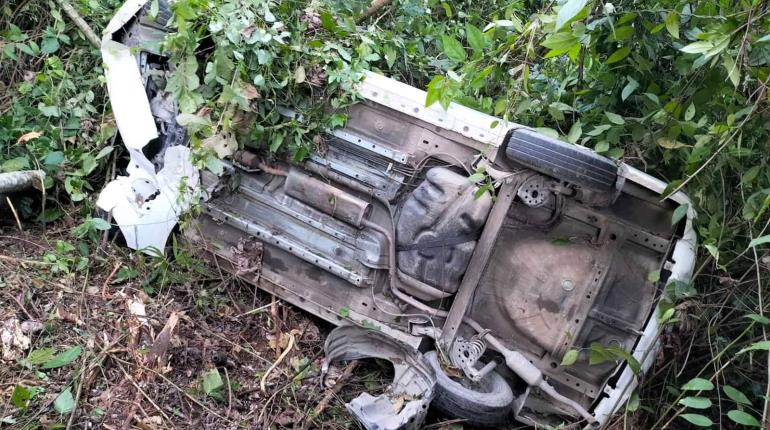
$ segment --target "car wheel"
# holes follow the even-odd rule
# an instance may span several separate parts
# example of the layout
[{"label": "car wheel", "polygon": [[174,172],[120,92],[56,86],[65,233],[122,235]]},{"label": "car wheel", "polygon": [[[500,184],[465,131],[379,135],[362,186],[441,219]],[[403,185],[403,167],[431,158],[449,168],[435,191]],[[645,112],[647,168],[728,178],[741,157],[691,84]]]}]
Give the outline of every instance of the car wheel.
[{"label": "car wheel", "polygon": [[424,355],[436,374],[436,393],[431,405],[447,416],[463,419],[469,424],[477,426],[492,426],[504,424],[511,421],[513,394],[509,385],[499,373],[493,371],[486,375],[481,381],[464,385],[452,379],[443,371],[436,352],[432,351]]}]

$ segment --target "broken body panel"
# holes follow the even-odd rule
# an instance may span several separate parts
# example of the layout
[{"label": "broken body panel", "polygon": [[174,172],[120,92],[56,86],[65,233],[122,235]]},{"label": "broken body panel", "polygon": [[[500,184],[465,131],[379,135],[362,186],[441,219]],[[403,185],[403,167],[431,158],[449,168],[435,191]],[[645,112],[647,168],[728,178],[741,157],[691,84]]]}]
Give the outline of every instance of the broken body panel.
[{"label": "broken body panel", "polygon": [[[591,343],[628,351],[646,372],[656,355],[660,331],[655,306],[666,283],[691,281],[695,255],[694,210],[681,191],[660,202],[665,184],[623,163],[619,165],[588,150],[551,139],[518,125],[457,105],[424,107],[425,92],[377,74],[367,73],[358,90],[365,101],[351,108],[346,126],[327,135],[328,149],[295,166],[267,166],[256,153],[238,153],[220,177],[207,172],[193,170],[180,126],[174,121],[175,104],[142,71],[163,69],[161,56],[149,61],[141,47],[156,45],[163,32],[142,13],[143,1],[127,1],[110,24],[102,46],[112,104],[120,133],[131,157],[127,175],[106,186],[98,205],[112,213],[132,248],[162,247],[179,216],[189,205],[197,189],[205,190],[203,213],[184,234],[221,261],[222,266],[263,289],[334,324],[364,326],[378,334],[332,333],[327,350],[330,361],[371,356],[412,363],[390,395],[411,395],[417,404],[382,416],[387,397],[363,396],[348,407],[367,428],[390,423],[380,428],[418,428],[426,405],[463,403],[452,412],[473,422],[474,399],[494,388],[490,381],[503,377],[512,396],[510,403],[477,413],[478,425],[513,419],[532,424],[582,422],[594,427],[604,425],[630,396],[638,381],[630,365],[612,360],[591,367],[586,359]],[[451,365],[463,371],[462,386],[451,386],[448,378],[434,378],[423,354],[437,345],[447,354]],[[497,195],[482,192],[467,177],[482,165]],[[347,355],[346,337],[358,343],[368,340],[381,345]],[[678,205],[689,205],[686,219],[672,227],[672,213]],[[583,351],[575,365],[560,365],[570,349]],[[648,273],[660,270],[661,282],[649,282]],[[418,378],[422,397],[408,378]],[[401,349],[381,339],[396,339]]]}]

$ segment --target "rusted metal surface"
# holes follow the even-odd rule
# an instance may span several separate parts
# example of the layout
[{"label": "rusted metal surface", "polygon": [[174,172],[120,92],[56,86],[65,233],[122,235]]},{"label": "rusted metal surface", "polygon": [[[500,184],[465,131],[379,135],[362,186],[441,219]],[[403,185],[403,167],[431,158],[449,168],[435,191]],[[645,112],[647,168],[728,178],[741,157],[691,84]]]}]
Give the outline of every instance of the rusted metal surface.
[{"label": "rusted metal surface", "polygon": [[287,176],[284,188],[286,194],[327,214],[357,227],[361,227],[362,220],[368,215],[372,208],[371,204],[348,193],[335,186],[314,178],[295,168],[290,170]]}]

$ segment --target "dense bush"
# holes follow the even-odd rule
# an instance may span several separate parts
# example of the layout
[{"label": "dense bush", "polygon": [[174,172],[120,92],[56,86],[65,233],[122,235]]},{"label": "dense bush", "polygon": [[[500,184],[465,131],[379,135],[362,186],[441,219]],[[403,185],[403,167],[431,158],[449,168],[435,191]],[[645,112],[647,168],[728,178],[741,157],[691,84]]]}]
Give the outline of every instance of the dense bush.
[{"label": "dense bush", "polygon": [[[767,252],[770,197],[767,82],[770,77],[770,9],[762,0],[618,1],[568,0],[545,4],[534,1],[441,2],[437,0],[398,0],[360,21],[369,1],[178,0],[173,7],[175,33],[164,45],[179,68],[167,87],[179,97],[186,122],[194,129],[193,145],[204,152],[203,165],[216,169],[216,162],[200,143],[208,137],[236,130],[240,145],[265,145],[303,159],[320,141],[319,132],[345,122],[344,108],[355,99],[352,83],[368,68],[428,90],[427,104],[457,102],[509,120],[529,125],[638,167],[669,182],[668,192],[685,188],[697,206],[701,256],[694,285],[679,291],[676,317],[667,322],[660,365],[631,404],[623,422],[635,428],[680,427],[686,421],[699,426],[757,425],[767,418],[768,372],[766,298],[770,257]],[[0,171],[41,165],[52,174],[48,187],[65,190],[71,201],[80,201],[101,185],[112,123],[104,99],[98,56],[68,25],[53,3],[11,1],[3,11],[0,76],[8,91],[0,99]],[[117,2],[81,2],[76,5],[95,27],[102,27]],[[276,109],[287,104],[303,114],[304,122],[286,121]],[[15,146],[17,139],[27,132],[41,132],[41,136]]]}]

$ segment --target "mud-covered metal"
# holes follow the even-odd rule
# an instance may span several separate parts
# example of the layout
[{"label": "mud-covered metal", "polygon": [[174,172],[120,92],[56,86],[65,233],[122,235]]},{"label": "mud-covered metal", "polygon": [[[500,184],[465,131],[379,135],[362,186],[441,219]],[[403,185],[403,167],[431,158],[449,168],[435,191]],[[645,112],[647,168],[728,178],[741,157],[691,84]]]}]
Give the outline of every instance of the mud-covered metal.
[{"label": "mud-covered metal", "polygon": [[441,291],[451,293],[456,292],[474,249],[479,235],[492,205],[492,197],[487,193],[476,196],[477,186],[466,177],[446,168],[436,167],[427,171],[425,179],[406,199],[401,209],[397,224],[398,234],[398,266],[402,272]]},{"label": "mud-covered metal", "polygon": [[286,194],[325,213],[354,226],[360,228],[364,219],[371,211],[371,204],[339,188],[317,179],[297,169],[290,169],[285,182],[284,189]]}]

